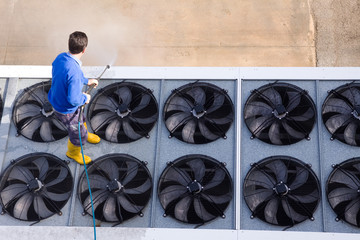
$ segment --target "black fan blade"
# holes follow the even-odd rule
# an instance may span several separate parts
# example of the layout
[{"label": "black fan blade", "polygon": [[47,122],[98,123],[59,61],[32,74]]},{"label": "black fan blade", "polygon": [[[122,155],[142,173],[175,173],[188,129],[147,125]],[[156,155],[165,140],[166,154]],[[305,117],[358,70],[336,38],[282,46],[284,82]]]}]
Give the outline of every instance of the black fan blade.
[{"label": "black fan blade", "polygon": [[174,212],[175,218],[179,220],[184,222],[188,222],[188,220],[187,216],[191,203],[192,205],[193,199],[191,196],[187,196],[185,197],[179,201],[177,203],[175,207]]},{"label": "black fan blade", "polygon": [[103,209],[103,214],[106,221],[113,222],[118,222],[119,220],[119,219],[116,214],[116,207],[117,205],[116,200],[114,196],[109,196],[109,198],[105,201]]},{"label": "black fan blade", "polygon": [[165,209],[166,209],[169,204],[175,200],[184,196],[184,194],[188,192],[187,188],[183,186],[179,185],[170,185],[164,189],[159,193],[159,197],[161,202]]},{"label": "black fan blade", "polygon": [[23,104],[18,107],[16,111],[18,119],[18,122],[22,121],[22,120],[27,118],[36,116],[41,114],[41,107],[37,105],[33,104]]},{"label": "black fan blade", "polygon": [[[106,189],[106,187],[109,182],[109,180],[103,176],[96,174],[90,174],[89,177],[89,181],[91,189]],[[80,190],[81,193],[88,190],[88,186],[87,181],[81,181]]]},{"label": "black fan blade", "polygon": [[343,188],[335,188],[335,189],[328,193],[328,198],[330,205],[334,208],[335,208],[340,204],[347,201],[351,201],[357,198],[358,194],[357,189]]},{"label": "black fan blade", "polygon": [[288,93],[287,91],[288,99],[288,105],[286,107],[287,112],[291,112],[293,110],[297,107],[298,107],[301,102],[301,92],[295,92],[289,91]]},{"label": "black fan blade", "polygon": [[69,199],[71,195],[71,192],[62,193],[58,193],[50,192],[47,190],[45,191],[44,192],[44,196],[49,199],[53,201],[58,202],[65,201]]},{"label": "black fan blade", "polygon": [[55,139],[52,134],[52,129],[51,122],[47,120],[44,120],[41,125],[40,128],[40,135],[43,141],[47,142],[51,141],[55,141]]},{"label": "black fan blade", "polygon": [[190,119],[189,117],[191,117],[191,112],[180,112],[172,115],[166,120],[166,124],[167,128],[171,131],[176,130],[180,125],[185,123],[185,120]]},{"label": "black fan blade", "polygon": [[283,144],[282,143],[280,133],[280,129],[281,125],[278,121],[276,121],[270,126],[269,133],[269,138],[271,142],[271,143],[279,145]]},{"label": "black fan blade", "polygon": [[102,110],[106,110],[110,112],[115,112],[115,111],[118,106],[118,105],[113,98],[112,98],[108,96],[104,96],[102,95],[98,97],[94,105],[93,111]]},{"label": "black fan blade", "polygon": [[260,187],[267,189],[272,189],[277,182],[272,176],[261,170],[254,170],[250,173],[252,174],[245,180],[247,181],[247,185],[252,186],[252,185]]},{"label": "black fan blade", "polygon": [[331,182],[329,183],[333,183],[342,184],[352,189],[358,189],[358,188],[360,185],[359,181],[355,176],[355,179],[352,175],[352,174],[345,170],[341,170],[334,172],[334,173],[331,178]]},{"label": "black fan blade", "polygon": [[302,222],[306,216],[302,215],[295,211],[293,207],[289,203],[287,199],[282,199],[282,207],[288,217],[294,222]]},{"label": "black fan blade", "polygon": [[199,199],[200,198],[194,198],[194,202],[193,203],[195,211],[198,217],[204,221],[208,221],[216,217],[216,216],[213,215],[206,210],[202,203]]},{"label": "black fan blade", "polygon": [[273,108],[269,105],[263,102],[254,101],[254,102],[249,103],[246,107],[244,113],[244,118],[247,119],[253,117],[259,116],[263,116],[272,115]]},{"label": "black fan blade", "polygon": [[289,199],[290,199],[296,202],[304,204],[311,203],[313,203],[319,200],[319,193],[317,189],[311,193],[304,195],[300,195],[290,194],[288,195]]},{"label": "black fan blade", "polygon": [[262,131],[266,128],[268,127],[274,122],[275,118],[272,116],[263,116],[258,118],[257,118],[250,122],[249,127],[250,131],[254,133],[258,133]]},{"label": "black fan blade", "polygon": [[203,186],[203,190],[205,191],[217,186],[222,183],[225,178],[226,175],[224,170],[220,168],[215,170],[215,173],[213,177],[209,183]]},{"label": "black fan blade", "polygon": [[126,186],[126,184],[127,184],[135,178],[138,173],[139,167],[138,163],[134,161],[126,161],[126,162],[127,167],[126,174],[123,179],[120,180],[122,184],[122,185]]},{"label": "black fan blade", "polygon": [[214,204],[218,204],[216,205],[228,203],[230,200],[231,202],[232,196],[230,194],[226,194],[218,196],[206,194],[207,193],[203,193],[202,196],[204,199]]},{"label": "black fan blade", "polygon": [[279,93],[272,87],[267,89],[261,93],[261,96],[270,103],[271,103],[275,106],[274,107],[280,104],[282,104],[282,99]]},{"label": "black fan blade", "polygon": [[346,97],[346,98],[350,100],[350,102],[354,105],[352,106],[360,105],[360,90],[356,88],[351,87],[349,88],[340,94],[342,95]]},{"label": "black fan blade", "polygon": [[122,101],[121,103],[127,105],[127,106],[131,103],[132,99],[132,94],[131,90],[128,87],[124,86],[126,87],[122,87],[115,91],[116,94],[120,97]]},{"label": "black fan blade", "polygon": [[198,123],[199,127],[201,133],[206,139],[213,140],[217,139],[219,136],[215,134],[210,130],[208,128],[203,121],[199,121]]},{"label": "black fan blade", "polygon": [[188,94],[194,99],[194,104],[198,104],[205,105],[206,95],[203,89],[199,87],[195,87],[186,92]]},{"label": "black fan blade", "polygon": [[51,118],[51,120],[54,125],[57,128],[65,132],[67,131],[66,127],[56,118]]},{"label": "black fan blade", "polygon": [[132,111],[133,114],[135,114],[140,111],[146,108],[150,102],[151,98],[151,96],[147,94],[143,94],[141,98],[141,100],[138,106],[135,107]]},{"label": "black fan blade", "polygon": [[[104,202],[108,198],[109,194],[110,193],[106,190],[98,190],[92,192],[93,204],[94,212],[96,212],[98,206]],[[89,194],[89,196],[87,196],[83,203],[83,205],[86,211],[91,215],[92,215],[91,199]]]},{"label": "black fan blade", "polygon": [[206,112],[209,114],[223,107],[224,105],[225,99],[225,95],[223,94],[217,93],[219,92],[214,92],[214,97],[212,105],[206,109]]},{"label": "black fan blade", "polygon": [[57,184],[62,182],[69,176],[71,177],[71,175],[69,175],[69,173],[68,169],[64,167],[61,167],[60,170],[59,174],[55,179],[50,182],[45,184],[48,189],[51,186],[53,186]]},{"label": "black fan blade", "polygon": [[233,114],[231,113],[226,116],[221,118],[216,118],[212,117],[210,118],[206,116],[205,117],[206,120],[211,123],[214,124],[222,125],[227,124],[231,124],[233,120]]},{"label": "black fan blade", "polygon": [[129,119],[123,119],[122,125],[125,135],[131,139],[138,139],[142,137],[141,135],[137,133],[131,125],[129,121]]},{"label": "black fan blade", "polygon": [[195,143],[194,135],[195,133],[197,123],[196,122],[194,119],[192,119],[187,122],[182,130],[182,137],[186,142],[191,143]]},{"label": "black fan blade", "polygon": [[173,181],[180,184],[184,186],[187,186],[192,180],[190,176],[189,176],[187,172],[179,168],[175,167],[171,167],[168,171],[166,175],[166,178],[164,178],[164,182],[169,181]]},{"label": "black fan blade", "polygon": [[333,113],[331,112],[342,114],[349,114],[352,110],[348,103],[347,104],[344,100],[337,98],[329,98],[324,106],[323,110],[323,114],[328,113]]},{"label": "black fan blade", "polygon": [[31,139],[35,131],[40,128],[41,124],[42,124],[43,120],[40,116],[39,118],[33,118],[27,121],[23,125],[21,130],[21,134],[30,139]]},{"label": "black fan blade", "polygon": [[95,132],[102,128],[104,126],[109,122],[114,119],[118,117],[117,116],[115,112],[111,112],[105,111],[107,112],[102,112],[98,113],[94,116],[90,120],[92,128]]},{"label": "black fan blade", "polygon": [[288,115],[288,119],[292,120],[293,121],[301,122],[303,121],[307,121],[314,117],[315,115],[315,111],[311,108],[309,108],[306,112],[301,115],[297,116],[291,116],[291,114]]},{"label": "black fan blade", "polygon": [[327,120],[325,124],[328,129],[331,134],[332,132],[332,134],[336,132],[338,128],[342,127],[352,116],[349,114],[345,115],[335,115],[331,117]]},{"label": "black fan blade", "polygon": [[97,168],[103,170],[104,172],[110,180],[119,179],[119,170],[117,165],[113,160],[109,160],[107,161],[103,161],[97,165]]},{"label": "black fan blade", "polygon": [[289,182],[289,188],[292,190],[294,190],[302,186],[307,182],[309,175],[309,171],[306,170],[308,169],[305,169],[297,167],[296,170],[296,175],[294,181],[293,180],[290,184]]},{"label": "black fan blade", "polygon": [[261,204],[265,201],[265,202],[270,200],[273,195],[274,197],[274,191],[271,189],[252,189],[249,194],[245,194],[244,192],[244,196],[248,205],[251,210],[254,210]]},{"label": "black fan blade", "polygon": [[142,208],[142,206],[139,206],[135,204],[136,203],[130,201],[123,195],[118,195],[117,197],[117,201],[121,206],[123,208],[128,212],[133,213],[138,213]]},{"label": "black fan blade", "polygon": [[284,162],[279,160],[275,160],[267,164],[266,167],[267,167],[272,170],[272,174],[273,172],[276,176],[276,179],[277,183],[281,182],[287,182],[288,174],[288,170]]},{"label": "black fan blade", "polygon": [[20,197],[16,202],[13,209],[13,216],[16,218],[24,220],[28,220],[28,215],[29,209],[32,203],[34,198],[32,194],[28,193]]},{"label": "black fan blade", "polygon": [[357,131],[358,127],[358,124],[356,122],[352,122],[348,124],[344,131],[344,138],[347,144],[356,146],[357,145],[356,138]]},{"label": "black fan blade", "polygon": [[28,189],[26,184],[11,184],[2,190],[0,194],[2,202],[5,207],[14,200],[20,197],[26,193],[28,193]]},{"label": "black fan blade", "polygon": [[135,188],[126,188],[123,190],[125,194],[142,194],[149,190],[152,186],[152,183],[150,179],[147,179],[143,184]]},{"label": "black fan blade", "polygon": [[25,183],[27,183],[31,180],[35,178],[28,168],[21,166],[14,166],[11,171],[8,177],[8,180],[12,180],[14,179],[19,180]]},{"label": "black fan blade", "polygon": [[186,164],[191,168],[193,175],[194,173],[194,179],[192,180],[197,180],[199,183],[202,180],[205,174],[206,168],[203,161],[199,159],[195,159],[190,161],[189,160]]},{"label": "black fan blade", "polygon": [[51,210],[48,209],[46,205],[42,196],[35,196],[33,201],[34,209],[37,214],[40,218],[46,218],[54,214]]},{"label": "black fan blade", "polygon": [[266,205],[264,209],[264,212],[265,220],[270,223],[274,224],[278,224],[277,215],[277,214],[279,207],[279,202],[280,200],[276,198],[272,198],[274,199],[269,200]]},{"label": "black fan blade", "polygon": [[111,122],[107,127],[105,131],[105,136],[106,140],[110,141],[111,142],[118,142],[118,134],[120,130],[121,124],[121,122],[117,119],[115,119],[111,121]]},{"label": "black fan blade", "polygon": [[193,104],[191,103],[186,99],[181,97],[176,96],[172,98],[170,103],[168,104],[167,109],[168,112],[173,111],[187,112],[191,112]]},{"label": "black fan blade", "polygon": [[300,132],[295,129],[288,124],[287,122],[283,121],[282,124],[284,128],[289,135],[294,138],[299,139],[305,138],[306,134],[307,133]]},{"label": "black fan blade", "polygon": [[129,120],[135,123],[143,125],[155,123],[158,117],[157,114],[153,114],[155,115],[149,117],[143,118],[136,117],[132,116],[129,116]]},{"label": "black fan blade", "polygon": [[49,169],[49,164],[46,158],[45,157],[42,157],[35,159],[33,162],[37,167],[39,171],[39,176],[37,177],[41,180],[44,180]]},{"label": "black fan blade", "polygon": [[347,204],[347,206],[345,210],[345,216],[344,216],[346,221],[356,226],[358,226],[359,217],[360,205],[360,199],[358,198],[351,201],[351,202]]}]

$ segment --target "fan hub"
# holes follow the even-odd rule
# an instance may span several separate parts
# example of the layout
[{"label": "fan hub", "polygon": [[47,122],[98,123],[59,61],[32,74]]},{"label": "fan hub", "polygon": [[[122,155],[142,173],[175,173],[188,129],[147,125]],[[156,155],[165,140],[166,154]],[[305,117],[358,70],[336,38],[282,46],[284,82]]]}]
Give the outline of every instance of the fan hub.
[{"label": "fan hub", "polygon": [[129,110],[126,104],[121,104],[115,111],[119,117],[120,116],[122,118],[123,118],[129,115],[131,111],[130,108]]},{"label": "fan hub", "polygon": [[201,192],[203,188],[200,183],[195,180],[194,181],[188,184],[187,188],[189,192],[193,194],[197,194]]},{"label": "fan hub", "polygon": [[288,192],[290,190],[286,184],[281,181],[280,183],[276,184],[274,188],[273,188],[277,195],[281,196],[285,196]]},{"label": "fan hub", "polygon": [[115,192],[115,193],[120,191],[123,187],[123,186],[120,182],[115,179],[113,180],[112,181],[108,183],[108,185],[106,186],[109,191],[111,192]]},{"label": "fan hub", "polygon": [[204,115],[205,115],[206,112],[204,106],[200,104],[197,104],[193,107],[192,112],[193,116],[194,116],[199,119],[200,118]]},{"label": "fan hub", "polygon": [[360,106],[358,105],[357,104],[354,108],[354,109],[351,113],[356,119],[360,120],[360,114],[359,116],[360,110]]},{"label": "fan hub", "polygon": [[51,104],[47,101],[44,104],[42,110],[41,108],[41,113],[46,117],[47,117],[51,116],[54,112],[54,110]]},{"label": "fan hub", "polygon": [[276,117],[279,119],[280,119],[284,118],[287,114],[287,112],[285,106],[281,104],[278,104],[273,111],[273,113],[275,116]]},{"label": "fan hub", "polygon": [[27,185],[27,186],[29,190],[29,191],[34,192],[32,191],[36,192],[40,190],[41,190],[41,189],[43,186],[42,182],[36,178],[34,179],[32,179]]}]

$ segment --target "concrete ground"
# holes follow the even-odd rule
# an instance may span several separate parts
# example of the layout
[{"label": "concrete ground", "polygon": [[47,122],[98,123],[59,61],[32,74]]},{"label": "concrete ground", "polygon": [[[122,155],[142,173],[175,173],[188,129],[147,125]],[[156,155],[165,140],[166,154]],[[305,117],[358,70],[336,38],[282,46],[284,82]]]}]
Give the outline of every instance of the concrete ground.
[{"label": "concrete ground", "polygon": [[84,65],[151,66],[304,66],[359,66],[360,48],[358,37],[360,35],[359,14],[360,3],[356,0],[193,0],[186,1],[168,0],[106,0],[102,1],[90,0],[77,1],[67,0],[46,1],[42,0],[0,0],[0,65],[50,65],[57,54],[67,50],[67,40],[70,33],[76,30],[85,31],[90,39],[87,54],[82,58]]}]

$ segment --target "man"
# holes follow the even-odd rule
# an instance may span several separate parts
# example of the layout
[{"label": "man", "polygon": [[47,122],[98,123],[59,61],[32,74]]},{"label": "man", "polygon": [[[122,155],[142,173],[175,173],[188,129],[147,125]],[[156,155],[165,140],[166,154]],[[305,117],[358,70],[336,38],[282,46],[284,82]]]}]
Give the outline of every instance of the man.
[{"label": "man", "polygon": [[[52,84],[48,94],[48,98],[56,112],[55,113],[59,119],[67,128],[69,137],[68,144],[68,148],[66,155],[80,164],[83,164],[83,160],[80,146],[84,144],[84,140],[94,144],[100,142],[100,138],[96,135],[87,131],[84,113],[80,118],[81,126],[80,125],[81,139],[80,143],[78,128],[78,123],[81,106],[90,102],[91,96],[83,92],[82,91],[83,86],[95,84],[95,88],[99,83],[96,79],[86,79],[81,69],[82,62],[80,60],[83,55],[84,54],[88,44],[88,39],[85,33],[77,31],[69,35],[68,46],[69,52],[59,54],[53,62],[52,65]],[[88,164],[92,159],[88,156],[84,155],[85,163]]]}]

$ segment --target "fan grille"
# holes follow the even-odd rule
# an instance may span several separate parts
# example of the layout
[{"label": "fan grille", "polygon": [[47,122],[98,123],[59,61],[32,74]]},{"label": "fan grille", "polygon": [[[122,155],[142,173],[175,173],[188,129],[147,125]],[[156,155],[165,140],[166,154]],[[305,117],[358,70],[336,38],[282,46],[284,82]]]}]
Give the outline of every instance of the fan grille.
[{"label": "fan grille", "polygon": [[96,95],[92,99],[89,105],[87,116],[90,121],[91,127],[95,134],[99,135],[101,138],[114,143],[127,143],[135,141],[143,137],[149,138],[149,133],[156,123],[158,116],[158,103],[150,90],[136,83],[120,82],[122,83],[113,83],[98,91]]},{"label": "fan grille", "polygon": [[[93,198],[95,218],[101,221],[110,222],[116,222],[121,223],[137,215],[143,216],[142,211],[150,200],[152,191],[152,178],[145,164],[134,157],[124,154],[110,154],[101,157],[93,162],[88,168],[88,174]],[[92,216],[91,202],[85,173],[84,171],[80,178],[77,193],[80,200],[83,206],[85,212]]]},{"label": "fan grille", "polygon": [[170,133],[170,137],[174,136],[178,139],[187,143],[198,144],[208,143],[216,140],[221,137],[226,138],[225,134],[229,129],[234,119],[234,115],[233,104],[226,91],[212,84],[195,82],[183,86],[178,89],[174,89],[172,93],[167,100],[164,107],[164,118],[166,126]]},{"label": "fan grille", "polygon": [[261,87],[253,91],[245,104],[244,113],[245,124],[252,134],[252,138],[257,138],[264,142],[276,145],[288,145],[296,143],[303,139],[310,139],[309,135],[314,126],[316,117],[316,109],[313,101],[306,91],[294,85],[286,83],[280,83],[276,82]]},{"label": "fan grille", "polygon": [[224,212],[232,198],[232,179],[224,164],[210,157],[202,155],[187,155],[169,163],[161,175],[158,184],[158,196],[161,204],[165,211],[165,216],[168,215],[182,222],[193,224],[202,224],[212,220],[219,216],[225,218]]},{"label": "fan grille", "polygon": [[12,116],[13,121],[18,133],[31,140],[37,142],[50,142],[58,140],[67,136],[68,134],[65,126],[59,121],[54,113],[54,110],[48,100],[47,96],[51,86],[51,81],[37,83],[27,88],[16,98]]},{"label": "fan grille", "polygon": [[19,220],[32,221],[39,221],[49,217],[57,213],[61,215],[61,210],[65,205],[71,196],[73,187],[73,179],[70,170],[65,162],[50,154],[44,153],[27,154],[14,161],[2,174],[0,185],[0,196],[2,208],[11,216]]},{"label": "fan grille", "polygon": [[246,203],[252,213],[252,217],[256,217],[268,223],[281,226],[292,226],[307,219],[313,219],[312,215],[316,209],[320,201],[320,184],[314,172],[304,163],[294,158],[285,156],[273,156],[265,159],[257,163],[253,164],[244,181],[244,188],[243,192]]},{"label": "fan grille", "polygon": [[326,186],[326,192],[328,201],[331,207],[337,215],[337,220],[343,220],[350,224],[355,226],[360,227],[360,170],[360,158],[354,158],[346,161],[340,164],[333,165],[334,169],[330,174]]},{"label": "fan grille", "polygon": [[360,146],[360,83],[352,83],[343,85],[335,89],[330,91],[322,106],[322,115],[323,121],[327,129],[332,135],[330,140],[337,139],[346,144],[354,146]]}]

